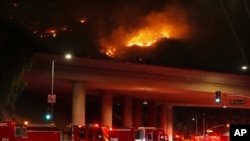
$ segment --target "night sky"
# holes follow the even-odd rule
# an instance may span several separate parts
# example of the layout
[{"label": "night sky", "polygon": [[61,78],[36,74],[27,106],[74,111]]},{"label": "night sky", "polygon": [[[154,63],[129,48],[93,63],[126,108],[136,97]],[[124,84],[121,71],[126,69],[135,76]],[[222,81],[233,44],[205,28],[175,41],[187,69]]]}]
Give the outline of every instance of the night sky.
[{"label": "night sky", "polygon": [[[242,74],[241,66],[244,65],[248,66],[249,55],[249,44],[248,40],[250,32],[249,23],[250,25],[249,3],[245,0],[190,0],[186,1],[182,0],[158,0],[153,2],[149,0],[136,0],[138,1],[126,0],[120,1],[112,0],[100,1],[102,0],[80,1],[52,1],[46,0],[26,1],[4,0],[0,3],[1,14],[9,20],[19,25],[28,31],[42,43],[42,47],[36,47],[37,52],[38,51],[60,54],[69,51],[78,56],[125,61],[183,68]],[[144,37],[159,33],[159,30],[168,30],[168,37],[160,39],[151,46],[143,47],[134,44],[128,47],[126,40],[141,33],[142,29],[147,30]],[[157,36],[163,36],[161,33]],[[163,27],[159,29],[156,28]]]},{"label": "night sky", "polygon": [[[250,59],[249,39],[250,31],[250,3],[246,0],[158,0],[154,1],[150,0],[77,0],[10,0],[2,0],[0,3],[0,13],[1,21],[15,24],[24,31],[26,31],[38,44],[33,47],[34,51],[57,54],[62,54],[69,52],[76,56],[129,62],[163,66],[228,73],[245,74],[249,73],[247,70],[243,72],[240,67],[244,65],[248,66]],[[183,121],[176,117],[176,131],[188,133],[190,132],[181,127],[190,119]],[[29,113],[29,105],[25,104],[21,100],[16,103]],[[183,117],[183,111],[188,109],[176,108],[177,112],[175,113],[177,117]],[[199,109],[192,110],[192,112],[187,116],[191,118],[194,114],[208,111]],[[131,44],[142,38],[147,38],[140,44]],[[155,41],[148,46],[147,41],[153,36]],[[22,99],[30,95],[24,95],[18,98]],[[232,117],[230,122],[239,120]],[[192,120],[188,125],[193,129]],[[219,121],[225,117],[221,115],[221,119],[214,121]],[[34,113],[40,116],[41,113]],[[42,98],[38,97],[34,101]],[[39,108],[45,110],[43,106]],[[246,113],[244,110],[240,113]],[[250,117],[245,114],[244,117]]]}]

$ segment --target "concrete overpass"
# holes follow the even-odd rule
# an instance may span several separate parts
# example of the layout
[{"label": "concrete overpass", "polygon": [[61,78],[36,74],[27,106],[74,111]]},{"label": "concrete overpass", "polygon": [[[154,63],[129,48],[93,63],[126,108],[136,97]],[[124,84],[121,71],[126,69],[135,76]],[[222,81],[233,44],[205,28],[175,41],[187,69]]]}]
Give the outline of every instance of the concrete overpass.
[{"label": "concrete overpass", "polygon": [[[51,91],[51,86],[52,60],[55,60],[54,75],[54,92],[57,94],[72,94],[72,123],[77,124],[85,124],[85,98],[86,94],[94,94],[98,93],[102,98],[102,124],[112,126],[112,97],[117,95],[124,96],[125,107],[124,110],[124,126],[141,126],[141,117],[138,102],[134,103],[137,113],[133,115],[132,105],[132,99],[138,99],[150,101],[153,105],[158,104],[162,105],[161,121],[160,125],[168,131],[169,135],[172,134],[172,106],[179,105],[185,106],[216,107],[245,108],[249,108],[250,87],[250,77],[244,75],[226,74],[211,72],[155,66],[144,64],[135,64],[127,62],[119,62],[100,60],[88,58],[81,58],[75,57],[70,60],[66,60],[61,56],[42,54],[35,54],[33,66],[31,70],[25,73],[25,80],[29,83],[25,91],[47,93]],[[219,103],[215,103],[215,91],[221,91],[223,100]],[[229,104],[233,100],[245,100],[245,104]],[[154,117],[148,117],[152,126],[154,123]],[[156,111],[151,110],[152,114]]]}]

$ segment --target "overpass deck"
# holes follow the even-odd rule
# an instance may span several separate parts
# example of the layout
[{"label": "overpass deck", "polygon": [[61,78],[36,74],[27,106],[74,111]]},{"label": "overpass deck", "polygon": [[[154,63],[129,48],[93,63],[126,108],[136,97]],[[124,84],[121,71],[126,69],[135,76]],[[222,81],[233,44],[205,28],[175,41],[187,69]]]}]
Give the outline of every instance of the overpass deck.
[{"label": "overpass deck", "polygon": [[[128,95],[137,98],[145,98],[159,102],[170,103],[177,105],[196,106],[223,107],[221,106],[248,108],[250,105],[249,101],[250,95],[250,77],[245,75],[227,74],[194,70],[155,66],[144,64],[135,64],[127,62],[119,62],[86,58],[75,57],[70,60],[65,60],[62,56],[43,54],[35,54],[33,66],[30,71],[27,71],[25,75],[25,80],[27,81],[28,85],[25,91],[39,92],[46,93],[50,92],[51,86],[51,77],[52,69],[51,71],[52,60],[55,59],[54,76],[54,92],[60,94],[72,93],[72,81],[80,81],[85,83],[88,90],[93,93],[96,91],[105,90],[113,91],[114,94],[121,95]],[[222,91],[222,99],[221,103],[215,103],[215,91]],[[244,99],[247,103],[238,105],[234,104],[230,104],[230,101],[237,99]]]}]

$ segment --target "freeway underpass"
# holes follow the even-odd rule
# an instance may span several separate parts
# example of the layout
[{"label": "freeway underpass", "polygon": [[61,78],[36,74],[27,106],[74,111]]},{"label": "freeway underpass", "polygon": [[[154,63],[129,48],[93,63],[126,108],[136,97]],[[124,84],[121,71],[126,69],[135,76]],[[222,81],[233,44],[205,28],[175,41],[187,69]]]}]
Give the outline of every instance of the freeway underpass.
[{"label": "freeway underpass", "polygon": [[[86,113],[90,108],[85,105],[90,100],[102,99],[99,102],[101,108],[100,113],[101,126],[112,126],[112,118],[116,116],[112,109],[113,103],[119,102],[123,102],[123,117],[121,117],[124,127],[140,126],[144,126],[142,116],[142,102],[149,101],[149,108],[147,120],[147,126],[156,126],[156,105],[160,107],[160,116],[159,126],[166,131],[171,139],[173,132],[172,106],[202,107],[233,108],[249,108],[250,81],[250,77],[245,75],[227,74],[212,72],[158,66],[154,66],[146,64],[136,64],[128,62],[119,62],[108,60],[101,60],[90,58],[73,57],[71,60],[65,60],[63,56],[44,54],[35,54],[33,60],[33,65],[31,69],[25,73],[25,79],[28,84],[24,91],[26,93],[31,93],[35,95],[56,95],[57,97],[70,96],[69,101],[72,101],[72,105],[66,105],[72,108],[70,116],[72,112],[72,124],[81,125],[85,125],[87,116]],[[216,91],[220,93],[220,102],[215,102]],[[89,96],[96,96],[93,99],[85,98]]]}]

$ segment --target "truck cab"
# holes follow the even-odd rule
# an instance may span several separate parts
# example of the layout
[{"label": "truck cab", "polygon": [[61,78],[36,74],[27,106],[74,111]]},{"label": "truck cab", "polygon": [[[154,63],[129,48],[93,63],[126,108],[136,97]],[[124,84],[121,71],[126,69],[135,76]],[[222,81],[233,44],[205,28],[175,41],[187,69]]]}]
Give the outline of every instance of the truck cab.
[{"label": "truck cab", "polygon": [[98,126],[100,125],[95,124],[91,125],[85,126],[72,125],[71,127],[72,141],[87,141],[85,140],[94,141],[101,141],[106,140],[105,137],[106,139],[106,134],[108,134],[104,131],[106,131],[105,128],[101,127]]},{"label": "truck cab", "polygon": [[135,132],[135,141],[168,141],[168,138],[164,131],[165,130],[159,129],[161,128],[151,127],[138,127]]}]

